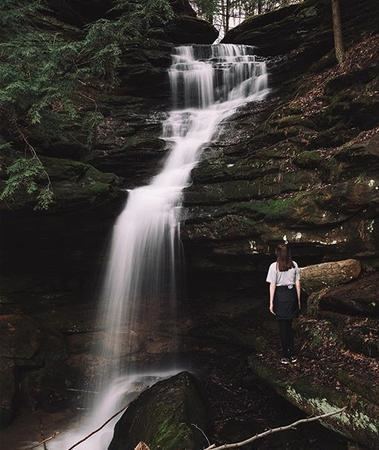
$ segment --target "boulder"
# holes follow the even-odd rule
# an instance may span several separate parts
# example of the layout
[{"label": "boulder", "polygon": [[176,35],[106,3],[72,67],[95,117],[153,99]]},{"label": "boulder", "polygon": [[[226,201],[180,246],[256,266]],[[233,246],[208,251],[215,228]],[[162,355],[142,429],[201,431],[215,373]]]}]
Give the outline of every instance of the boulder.
[{"label": "boulder", "polygon": [[166,380],[159,382],[144,392],[135,400],[131,404],[116,425],[113,438],[108,450],[133,450],[142,440],[152,450],[162,449],[167,450],[198,450],[203,447],[205,443],[204,438],[195,425],[205,431],[207,426],[207,419],[204,401],[201,394],[197,380],[190,374],[185,371]]},{"label": "boulder", "polygon": [[327,287],[334,287],[358,278],[361,272],[361,265],[359,261],[354,259],[348,259],[346,260],[323,263],[301,268],[301,276],[302,288],[305,293],[309,294]]},{"label": "boulder", "polygon": [[78,26],[83,26],[104,16],[113,6],[112,0],[48,0],[47,3],[51,12],[59,19],[70,24]]},{"label": "boulder", "polygon": [[[350,262],[348,266],[346,261],[340,261],[339,264],[344,263],[344,267],[339,266],[337,271],[331,267],[330,272],[326,270],[327,274],[324,279],[325,283],[332,287],[322,290],[311,295],[308,300],[308,307],[312,313],[316,313],[320,311],[330,311],[350,315],[362,315],[368,317],[379,317],[379,304],[378,300],[379,284],[379,273],[372,274],[350,282],[341,286],[336,286],[340,283],[345,283],[351,279],[356,278],[359,273],[359,268],[357,264]],[[316,279],[318,275],[307,268],[303,268],[302,273],[305,277],[305,286],[309,289],[314,285],[309,283],[317,283]]]},{"label": "boulder", "polygon": [[176,44],[187,44],[191,43],[196,44],[211,44],[218,38],[218,32],[216,28],[208,22],[204,20],[195,17],[183,15],[175,18],[175,19],[165,26],[165,34],[168,40]]}]

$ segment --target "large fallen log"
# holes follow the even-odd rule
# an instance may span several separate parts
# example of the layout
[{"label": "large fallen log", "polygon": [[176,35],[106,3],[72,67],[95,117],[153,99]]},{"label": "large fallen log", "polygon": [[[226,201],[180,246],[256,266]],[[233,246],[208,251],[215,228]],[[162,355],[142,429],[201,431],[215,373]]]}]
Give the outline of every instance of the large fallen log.
[{"label": "large fallen log", "polygon": [[354,259],[348,259],[346,260],[323,263],[302,268],[301,269],[301,282],[303,291],[309,295],[322,289],[333,287],[349,282],[359,277],[361,270],[361,265],[359,261]]}]

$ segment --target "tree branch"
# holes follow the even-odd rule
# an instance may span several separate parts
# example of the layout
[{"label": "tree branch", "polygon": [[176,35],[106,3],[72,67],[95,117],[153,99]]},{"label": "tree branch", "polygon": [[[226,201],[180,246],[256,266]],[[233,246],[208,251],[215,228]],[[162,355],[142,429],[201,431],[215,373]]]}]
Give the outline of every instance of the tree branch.
[{"label": "tree branch", "polygon": [[99,428],[96,429],[69,448],[68,450],[72,450],[82,443],[87,440],[95,434],[101,430],[111,421],[117,416],[123,412],[129,406],[127,405],[121,409],[119,410],[102,424]]},{"label": "tree branch", "polygon": [[275,433],[292,429],[298,425],[304,423],[316,421],[328,417],[339,414],[346,410],[347,407],[342,408],[333,412],[313,417],[298,420],[288,425],[274,428],[253,436],[243,441],[216,446],[216,444],[212,444],[204,450],[222,450],[235,448],[239,448],[251,443],[254,441],[272,434]]},{"label": "tree branch", "polygon": [[203,436],[207,442],[207,445],[210,446],[211,444],[206,434],[205,433],[200,427],[193,423],[190,424],[199,431],[200,431],[200,432]]},{"label": "tree branch", "polygon": [[40,447],[41,445],[45,445],[48,442],[56,437],[59,433],[60,432],[55,432],[50,436],[43,440],[33,445],[28,447],[23,447],[27,450],[31,450]]}]

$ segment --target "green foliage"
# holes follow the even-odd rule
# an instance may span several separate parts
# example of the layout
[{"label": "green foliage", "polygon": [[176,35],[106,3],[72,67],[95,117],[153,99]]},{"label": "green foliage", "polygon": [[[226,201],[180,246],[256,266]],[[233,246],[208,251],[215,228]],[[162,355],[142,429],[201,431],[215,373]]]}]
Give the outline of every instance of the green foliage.
[{"label": "green foliage", "polygon": [[[47,142],[71,127],[80,127],[85,137],[84,144],[91,148],[96,138],[96,129],[103,117],[96,104],[96,92],[113,89],[118,83],[117,69],[120,64],[123,52],[131,42],[142,39],[146,45],[146,33],[150,27],[163,23],[171,17],[172,11],[168,0],[114,0],[114,19],[100,19],[90,24],[82,31],[77,30],[75,40],[72,33],[68,34],[64,26],[55,25],[57,31],[53,32],[39,25],[41,17],[49,20],[48,10],[43,0],[0,0],[0,115],[7,117],[2,126],[17,151],[30,153],[30,158],[18,157],[15,150],[15,160],[8,170],[8,178],[0,199],[10,198],[22,188],[28,194],[37,196],[38,206],[45,209],[52,201],[50,183],[40,186],[43,179],[48,180],[48,176],[38,156],[38,146],[32,147],[29,142],[37,132],[40,141]],[[8,126],[7,122],[12,121],[12,127]]]},{"label": "green foliage", "polygon": [[41,189],[39,186],[38,181],[46,177],[46,172],[41,162],[38,157],[35,156],[31,158],[17,158],[7,169],[8,178],[5,187],[0,195],[0,200],[10,200],[14,199],[17,193],[24,190],[29,195],[36,197],[37,202],[36,209],[47,209],[53,201],[53,194],[49,183]]},{"label": "green foliage", "polygon": [[173,17],[173,12],[169,0],[147,0],[143,1],[131,0],[115,0],[115,5],[114,10],[121,12],[121,22],[129,28],[134,36],[143,36],[146,31],[152,26],[164,23]]},{"label": "green foliage", "polygon": [[0,13],[0,26],[2,30],[1,33],[17,30],[21,26],[26,27],[31,24],[31,19],[33,14],[41,12],[45,9],[43,0],[32,0],[28,1],[22,0],[1,0]]},{"label": "green foliage", "polygon": [[191,3],[200,15],[214,24],[224,32],[228,31],[229,27],[233,21],[233,26],[239,23],[248,16],[262,14],[287,5],[300,2],[303,0],[191,0]]}]

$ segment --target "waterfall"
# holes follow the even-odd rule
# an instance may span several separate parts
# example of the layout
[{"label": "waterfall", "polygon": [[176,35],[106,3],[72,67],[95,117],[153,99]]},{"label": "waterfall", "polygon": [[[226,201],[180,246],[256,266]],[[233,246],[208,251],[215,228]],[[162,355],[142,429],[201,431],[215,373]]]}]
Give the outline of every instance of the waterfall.
[{"label": "waterfall", "polygon": [[[100,328],[105,330],[106,335],[102,347],[103,358],[108,363],[99,368],[98,389],[100,393],[95,404],[90,407],[90,416],[86,417],[80,429],[67,433],[64,437],[64,443],[73,443],[100,425],[118,409],[136,378],[123,363],[124,356],[129,354],[137,347],[138,331],[142,327],[150,329],[154,326],[158,305],[164,305],[167,310],[175,308],[176,288],[176,268],[179,243],[179,229],[183,189],[189,184],[191,171],[198,162],[205,144],[209,143],[224,119],[233,114],[238,107],[247,102],[264,99],[268,92],[266,63],[254,56],[253,47],[238,45],[221,44],[212,46],[182,46],[175,48],[169,73],[173,104],[173,109],[164,122],[162,135],[168,145],[169,153],[161,171],[147,185],[133,190],[129,193],[126,205],[115,223],[99,310]],[[106,450],[112,437],[114,421],[103,431],[79,446],[77,450]],[[63,448],[61,440],[59,449]]]}]

